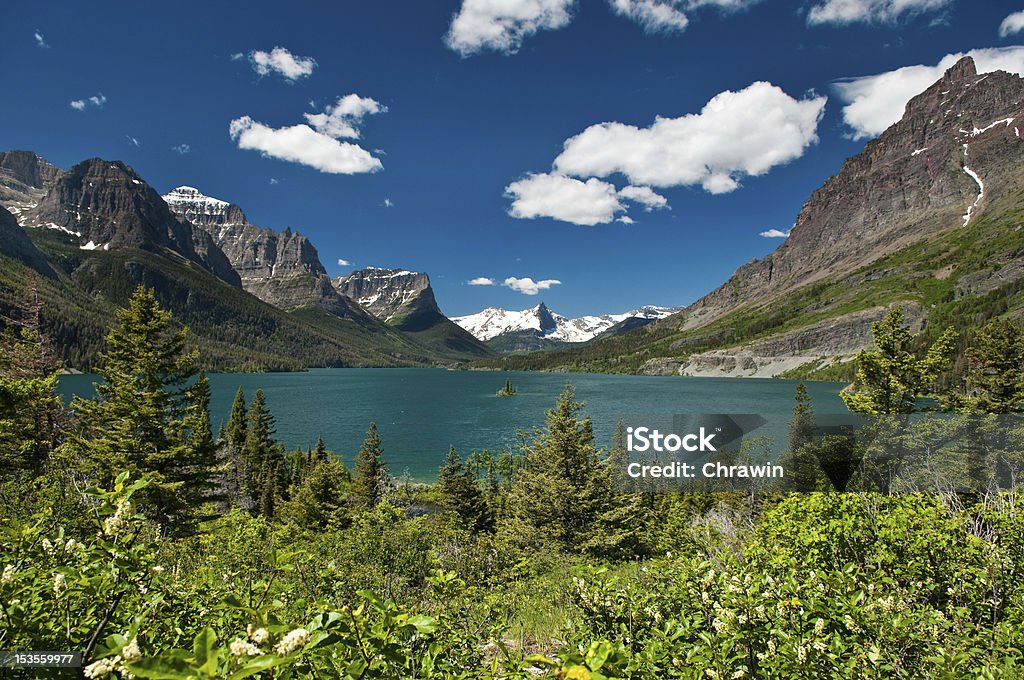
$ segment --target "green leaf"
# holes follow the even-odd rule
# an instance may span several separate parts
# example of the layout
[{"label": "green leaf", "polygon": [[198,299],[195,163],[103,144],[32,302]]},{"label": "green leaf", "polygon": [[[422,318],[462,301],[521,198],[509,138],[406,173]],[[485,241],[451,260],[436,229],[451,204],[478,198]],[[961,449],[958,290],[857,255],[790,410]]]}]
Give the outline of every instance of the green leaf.
[{"label": "green leaf", "polygon": [[254,657],[235,673],[229,676],[229,680],[239,680],[256,674],[261,672],[284,664],[288,662],[288,657],[282,657],[274,655],[262,655],[264,656]]},{"label": "green leaf", "polygon": [[195,658],[195,662],[200,671],[212,678],[216,673],[218,668],[218,663],[219,651],[216,647],[217,640],[215,632],[211,628],[207,626],[195,637],[193,645],[193,653]]},{"label": "green leaf", "polygon": [[194,677],[194,672],[191,666],[186,661],[167,656],[143,658],[126,665],[127,669],[136,676],[153,680],[187,680]]},{"label": "green leaf", "polygon": [[435,632],[440,625],[437,619],[423,615],[413,615],[407,619],[406,624],[415,627],[418,633],[429,634]]}]

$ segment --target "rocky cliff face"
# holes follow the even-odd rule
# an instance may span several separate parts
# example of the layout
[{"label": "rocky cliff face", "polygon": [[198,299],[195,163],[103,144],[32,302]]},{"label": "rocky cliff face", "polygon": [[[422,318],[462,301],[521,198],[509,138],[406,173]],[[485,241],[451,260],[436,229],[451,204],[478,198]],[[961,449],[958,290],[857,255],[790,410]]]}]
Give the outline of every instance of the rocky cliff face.
[{"label": "rocky cliff face", "polygon": [[202,231],[224,252],[246,291],[277,307],[288,310],[309,305],[318,305],[339,316],[362,316],[361,312],[335,291],[312,243],[304,236],[289,229],[279,232],[251,224],[239,206],[205,195],[193,187],[181,186],[164,195],[163,199],[173,212]]},{"label": "rocky cliff face", "polygon": [[64,173],[32,154],[12,152],[4,155],[9,168],[8,189],[20,182],[21,198],[10,193],[6,205],[17,217],[18,223],[25,228],[49,228],[68,234],[83,250],[133,248],[154,251],[170,251],[202,267],[232,285],[239,285],[238,279],[224,255],[207,236],[173,216],[157,193],[124,163],[94,158],[78,164]]},{"label": "rocky cliff face", "polygon": [[44,276],[51,277],[55,275],[45,257],[36,247],[22,228],[18,224],[13,214],[0,206],[0,254],[10,257],[23,263]]},{"label": "rocky cliff face", "polygon": [[338,292],[357,302],[376,317],[394,326],[411,330],[444,315],[439,310],[427,273],[369,267],[335,279],[333,285]]},{"label": "rocky cliff face", "polygon": [[1024,142],[1024,79],[1001,71],[978,75],[973,60],[967,56],[946,72],[943,78],[908,103],[903,118],[866,146],[863,152],[847,160],[841,170],[812,195],[801,210],[789,237],[773,254],[740,267],[726,283],[689,307],[680,316],[682,329],[700,327],[739,307],[765,304],[796,288],[826,276],[847,273],[926,236],[963,227],[989,203],[1013,189],[1024,174],[1019,162]]},{"label": "rocky cliff face", "polygon": [[29,151],[0,152],[0,205],[4,205],[15,217],[36,206],[40,200],[53,185],[61,173],[60,169]]}]

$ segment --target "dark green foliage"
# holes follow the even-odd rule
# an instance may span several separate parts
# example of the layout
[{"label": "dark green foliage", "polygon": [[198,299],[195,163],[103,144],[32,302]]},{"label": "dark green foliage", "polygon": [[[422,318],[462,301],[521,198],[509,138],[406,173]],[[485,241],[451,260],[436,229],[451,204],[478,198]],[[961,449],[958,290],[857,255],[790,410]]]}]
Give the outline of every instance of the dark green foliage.
[{"label": "dark green foliage", "polygon": [[974,343],[966,352],[970,366],[967,378],[967,394],[963,405],[969,409],[987,413],[1000,414],[1021,413],[1024,409],[1024,334],[1020,322],[1003,319],[994,319],[987,323],[975,336]]},{"label": "dark green foliage", "polygon": [[857,356],[857,376],[853,390],[842,391],[841,395],[847,407],[854,412],[868,414],[908,414],[916,411],[918,398],[928,392],[939,376],[948,366],[954,351],[957,333],[950,327],[924,352],[917,351],[916,340],[905,324],[902,307],[894,307],[881,322],[872,323],[873,349],[861,351]]},{"label": "dark green foliage", "polygon": [[274,417],[266,405],[263,390],[257,390],[251,403],[246,418],[245,438],[240,452],[242,485],[242,492],[263,516],[272,517],[275,499],[284,486],[283,473],[283,453],[281,445],[274,440],[275,428]]},{"label": "dark green foliage", "polygon": [[525,460],[517,471],[507,499],[506,514],[501,530],[505,538],[523,549],[545,549],[564,552],[612,552],[623,540],[616,529],[622,524],[615,513],[619,500],[612,493],[612,478],[607,462],[595,446],[592,424],[589,417],[579,419],[584,404],[576,401],[572,385],[567,385],[548,414],[545,429],[535,429],[532,441],[524,446]]},{"label": "dark green foliage", "polygon": [[375,423],[371,422],[370,426],[355,460],[354,467],[354,473],[350,496],[353,506],[357,508],[366,509],[375,507],[384,497],[390,484],[387,465],[382,459],[381,441]]},{"label": "dark green foliage", "polygon": [[440,468],[438,484],[444,506],[473,534],[494,531],[494,517],[485,497],[478,484],[475,475],[466,468],[454,446],[450,446],[445,464]]},{"label": "dark green foliage", "polygon": [[814,411],[804,383],[800,382],[797,386],[794,400],[793,417],[790,423],[788,448],[782,462],[790,489],[798,491],[810,491],[817,488],[821,475],[813,440],[815,425]]},{"label": "dark green foliage", "polygon": [[[209,449],[208,414],[204,425],[188,382],[196,375],[198,354],[187,350],[186,330],[173,327],[170,313],[161,308],[152,290],[140,287],[133,295],[127,308],[117,311],[118,322],[108,334],[106,351],[101,355],[102,364],[98,370],[103,380],[97,385],[95,398],[91,400],[75,399],[72,405],[79,425],[65,447],[70,463],[88,477],[101,484],[111,484],[114,476],[123,471],[136,475],[147,472],[153,481],[142,494],[154,516],[169,529],[182,530],[188,525],[185,519],[202,503],[208,490],[206,485],[197,488],[187,484],[197,468],[208,469],[208,450],[197,454],[192,444]],[[207,430],[192,442],[192,426]]]}]

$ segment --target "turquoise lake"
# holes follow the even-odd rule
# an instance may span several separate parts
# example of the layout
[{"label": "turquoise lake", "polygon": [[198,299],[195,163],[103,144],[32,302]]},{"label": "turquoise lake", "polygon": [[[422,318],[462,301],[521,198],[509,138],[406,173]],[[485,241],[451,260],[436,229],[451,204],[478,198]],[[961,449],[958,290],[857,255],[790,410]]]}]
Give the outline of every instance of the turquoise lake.
[{"label": "turquoise lake", "polygon": [[[616,421],[632,416],[695,413],[749,414],[790,414],[796,382],[773,379],[699,378],[519,372],[451,371],[443,369],[314,369],[304,373],[211,374],[211,419],[215,429],[227,420],[236,390],[243,388],[248,403],[257,389],[263,389],[276,421],[277,437],[288,449],[312,447],[318,436],[350,466],[371,421],[376,421],[392,476],[406,474],[416,481],[432,481],[451,443],[464,455],[475,450],[515,450],[518,444],[517,432],[544,424],[545,414],[568,381],[575,386],[577,398],[588,403],[584,412],[592,418],[599,447],[609,446]],[[842,413],[846,411],[838,394],[842,384],[818,382],[807,385],[817,413]],[[63,375],[59,386],[64,397],[92,396],[97,375]],[[519,394],[507,399],[494,396],[510,377]],[[766,434],[785,437],[784,429]]]}]

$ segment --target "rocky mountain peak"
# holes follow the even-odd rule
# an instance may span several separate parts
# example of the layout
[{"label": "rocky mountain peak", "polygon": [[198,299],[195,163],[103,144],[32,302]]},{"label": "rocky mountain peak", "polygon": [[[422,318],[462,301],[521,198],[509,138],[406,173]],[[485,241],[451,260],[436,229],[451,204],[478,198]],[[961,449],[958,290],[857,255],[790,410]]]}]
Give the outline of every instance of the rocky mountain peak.
[{"label": "rocky mountain peak", "polygon": [[424,273],[400,269],[389,269],[374,267],[368,267],[337,278],[333,281],[336,291],[354,300],[377,317],[388,322],[397,322],[411,314],[427,312],[440,315],[428,275]]},{"label": "rocky mountain peak", "polygon": [[205,227],[226,227],[232,225],[245,225],[250,224],[240,206],[206,195],[197,188],[183,185],[175,188],[163,196],[164,201],[169,205],[174,213],[195,225]]},{"label": "rocky mountain peak", "polygon": [[826,181],[802,207],[789,238],[767,257],[742,265],[726,283],[686,309],[683,328],[699,327],[740,306],[764,304],[799,287],[829,276],[839,276],[886,256],[924,237],[964,227],[990,203],[1018,187],[1024,176],[1020,163],[1024,148],[1024,78],[1000,71],[978,75],[972,58],[959,59],[939,80],[908,103],[903,118],[867,144],[862,152],[848,159],[837,174]]}]

